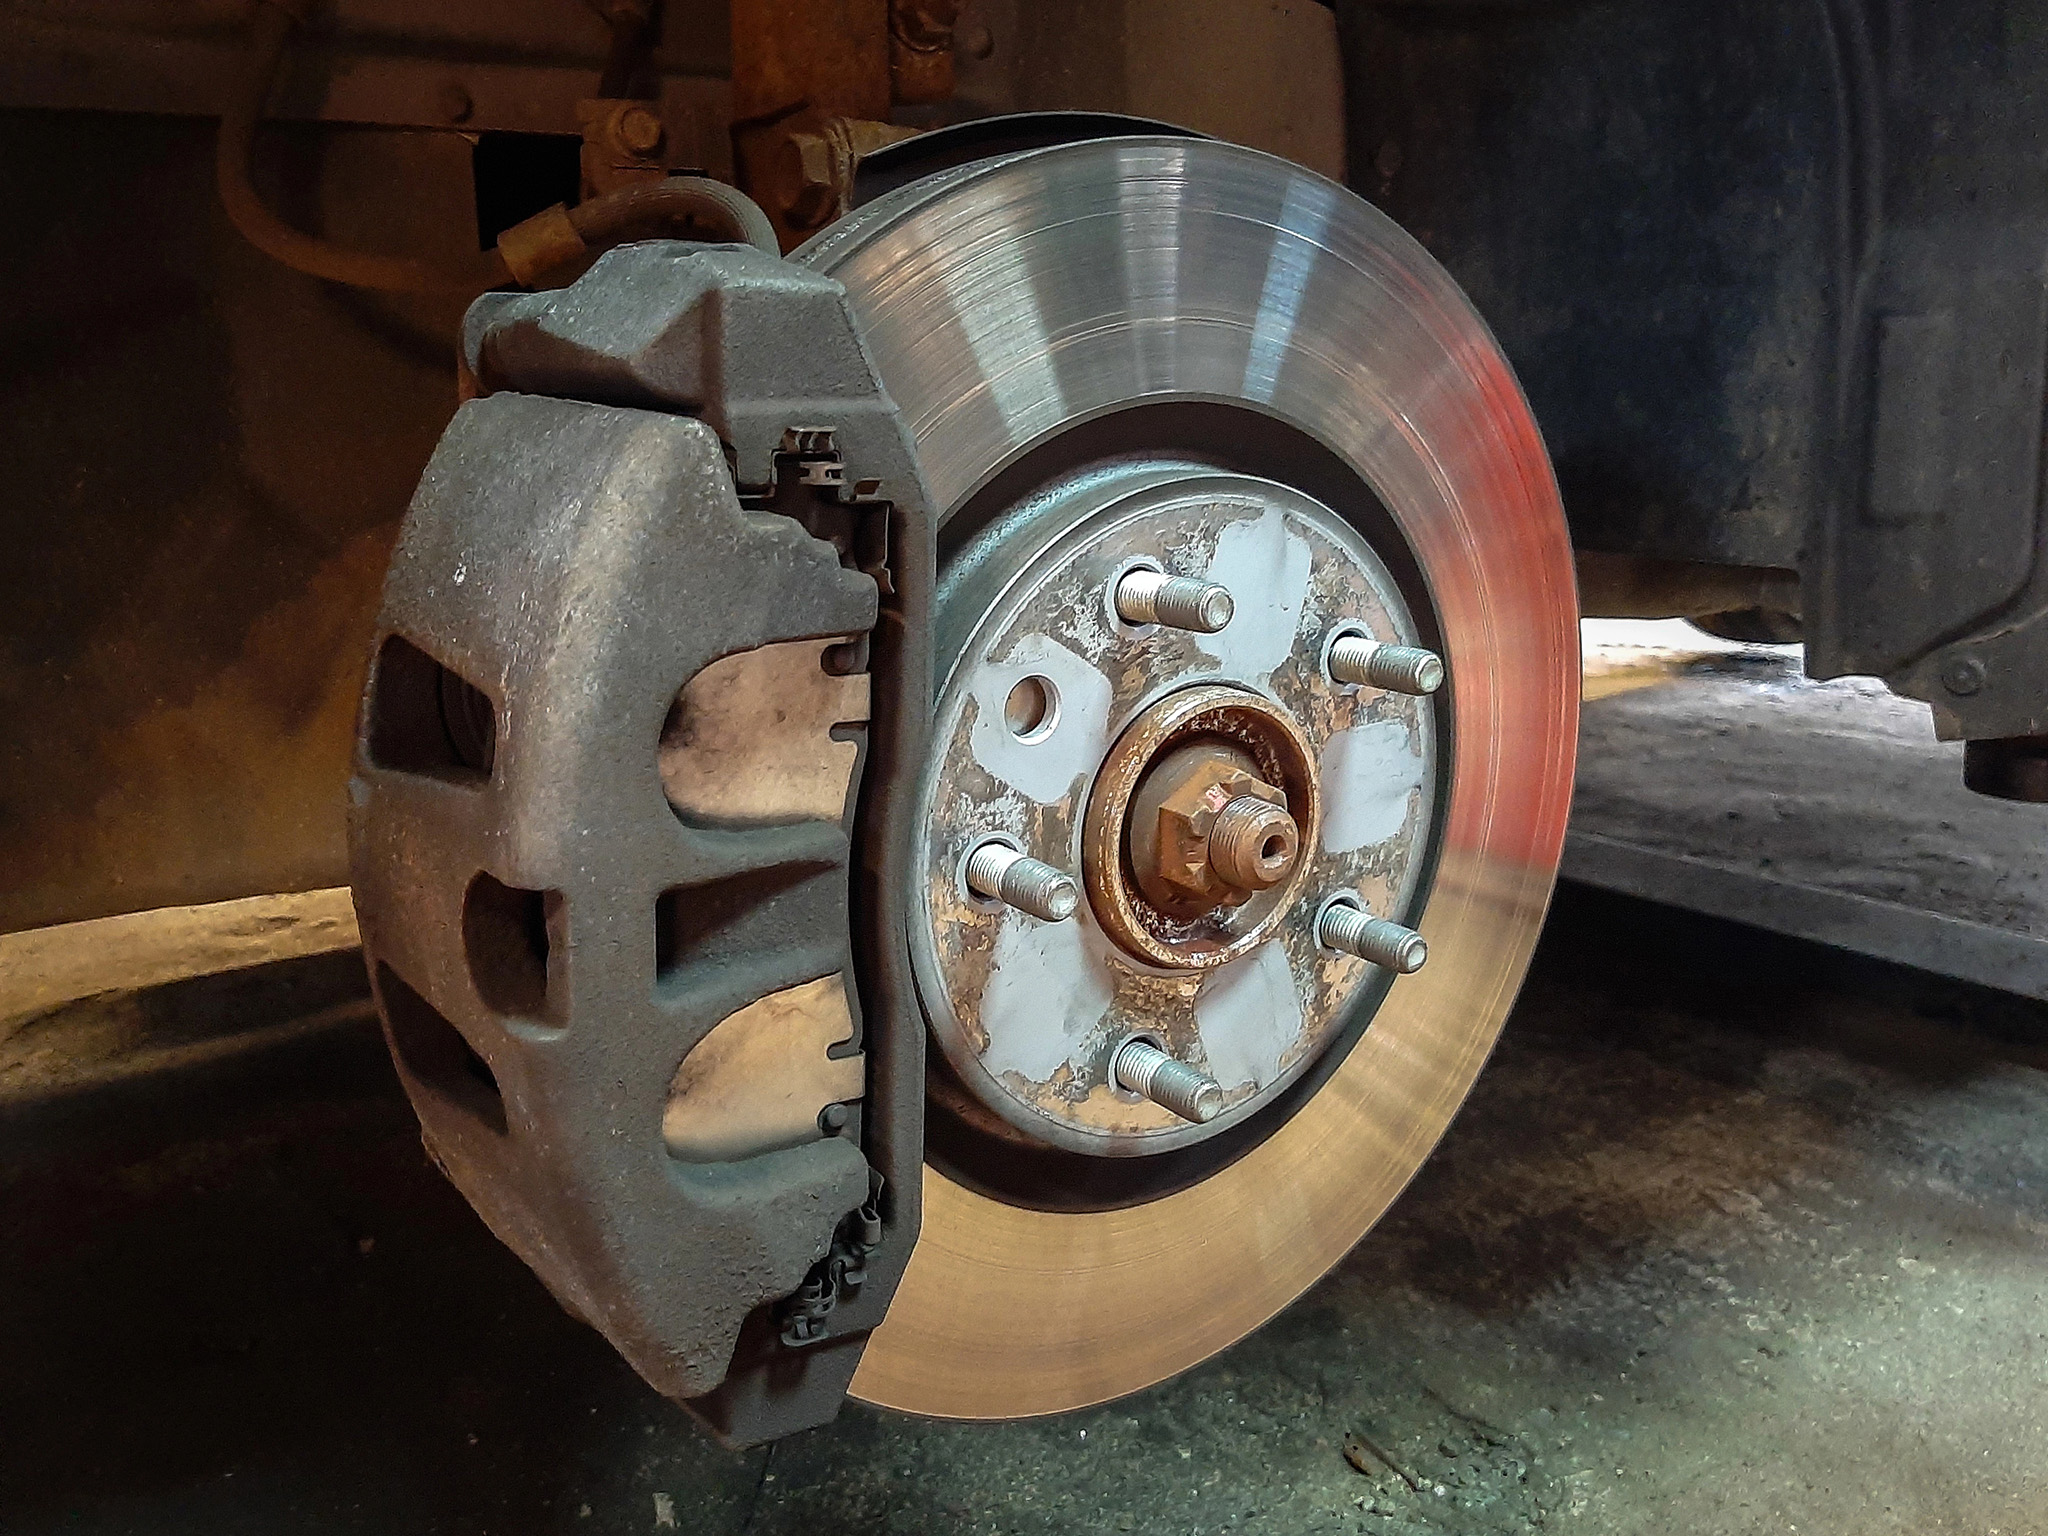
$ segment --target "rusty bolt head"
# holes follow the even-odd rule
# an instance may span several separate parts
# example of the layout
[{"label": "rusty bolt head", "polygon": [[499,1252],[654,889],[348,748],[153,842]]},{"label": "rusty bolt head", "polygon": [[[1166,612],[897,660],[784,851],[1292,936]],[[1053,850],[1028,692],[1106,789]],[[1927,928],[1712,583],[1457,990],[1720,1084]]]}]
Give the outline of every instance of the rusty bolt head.
[{"label": "rusty bolt head", "polygon": [[1230,743],[1202,740],[1166,753],[1133,792],[1129,828],[1131,870],[1141,891],[1159,909],[1184,916],[1217,906],[1236,906],[1287,877],[1299,853],[1299,831],[1287,810],[1285,792],[1260,779],[1250,755]]},{"label": "rusty bolt head", "polygon": [[785,211],[791,223],[803,227],[821,225],[829,220],[837,206],[834,157],[831,144],[821,135],[796,131],[787,137],[785,154],[790,163],[786,183],[790,190],[785,202]]},{"label": "rusty bolt head", "polygon": [[634,104],[621,108],[615,120],[614,130],[617,144],[629,154],[644,157],[654,154],[662,144],[664,129],[659,113],[649,106]]}]

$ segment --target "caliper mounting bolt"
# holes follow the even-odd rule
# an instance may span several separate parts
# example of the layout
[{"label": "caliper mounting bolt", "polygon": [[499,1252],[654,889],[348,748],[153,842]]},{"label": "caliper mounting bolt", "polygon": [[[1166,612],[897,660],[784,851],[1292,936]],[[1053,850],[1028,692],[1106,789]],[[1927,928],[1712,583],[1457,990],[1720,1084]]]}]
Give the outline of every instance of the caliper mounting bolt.
[{"label": "caliper mounting bolt", "polygon": [[1405,694],[1424,695],[1434,693],[1442,684],[1446,672],[1440,656],[1426,649],[1381,643],[1362,636],[1349,635],[1337,640],[1329,649],[1328,666],[1331,676],[1339,683],[1370,686]]},{"label": "caliper mounting bolt", "polygon": [[1391,920],[1373,917],[1361,908],[1343,901],[1327,906],[1317,921],[1317,939],[1323,946],[1361,958],[1401,974],[1411,974],[1419,970],[1427,959],[1427,946],[1421,934]]},{"label": "caliper mounting bolt", "polygon": [[966,883],[975,894],[1004,903],[1051,923],[1069,919],[1078,907],[1081,894],[1077,882],[1067,873],[998,842],[988,841],[973,849],[965,864]]},{"label": "caliper mounting bolt", "polygon": [[1132,1038],[1119,1047],[1112,1060],[1111,1076],[1114,1086],[1139,1095],[1198,1125],[1213,1120],[1223,1107],[1221,1087],[1207,1075],[1141,1039]]},{"label": "caliper mounting bolt", "polygon": [[1124,574],[1117,582],[1114,592],[1115,611],[1125,622],[1135,625],[1153,624],[1200,633],[1217,633],[1226,627],[1234,613],[1234,602],[1228,590],[1221,585],[1193,578],[1169,576],[1151,569],[1135,569]]}]

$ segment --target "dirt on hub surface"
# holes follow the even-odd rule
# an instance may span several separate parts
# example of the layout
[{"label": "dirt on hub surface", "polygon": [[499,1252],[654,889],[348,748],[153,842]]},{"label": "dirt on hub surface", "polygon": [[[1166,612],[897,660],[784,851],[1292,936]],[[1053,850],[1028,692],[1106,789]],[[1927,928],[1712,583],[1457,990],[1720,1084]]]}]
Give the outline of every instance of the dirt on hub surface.
[{"label": "dirt on hub surface", "polygon": [[[192,1070],[9,1105],[0,1114],[0,1528],[13,1532],[339,1532],[1030,1533],[1581,1533],[2048,1532],[2048,1010],[1726,925],[1567,888],[1528,989],[1472,1101],[1394,1213],[1324,1282],[1267,1328],[1185,1378],[1102,1409],[1019,1425],[934,1425],[849,1406],[834,1426],[744,1455],[714,1448],[546,1296],[430,1168],[373,1033],[353,1025]],[[222,1006],[278,999],[242,986]]]}]

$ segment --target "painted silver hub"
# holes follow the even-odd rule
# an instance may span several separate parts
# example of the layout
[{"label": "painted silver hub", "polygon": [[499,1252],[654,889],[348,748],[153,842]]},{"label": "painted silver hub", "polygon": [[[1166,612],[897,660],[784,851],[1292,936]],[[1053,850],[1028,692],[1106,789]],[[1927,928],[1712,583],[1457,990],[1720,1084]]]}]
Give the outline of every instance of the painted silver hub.
[{"label": "painted silver hub", "polygon": [[[1319,913],[1336,892],[1377,918],[1412,922],[1437,807],[1438,714],[1429,698],[1333,678],[1326,653],[1343,635],[1416,648],[1422,636],[1387,567],[1346,519],[1293,488],[1192,463],[1151,463],[1082,473],[1025,500],[963,544],[941,580],[939,621],[941,684],[915,864],[924,877],[912,953],[937,1040],[988,1129],[1065,1150],[1120,1156],[1178,1149],[1243,1122],[1315,1063],[1379,968],[1319,941]],[[1153,771],[1192,741],[1243,754],[1243,770],[1214,857],[1241,884],[1204,901],[1194,875],[1175,893],[1140,878],[1131,853],[1157,829],[1129,825],[1164,813],[1142,790]],[[1084,875],[1087,897],[1068,920],[1051,922],[982,895],[962,878],[963,862],[993,839],[1052,869]],[[1117,1053],[1138,1035],[1216,1083],[1221,1107],[1201,1124],[1129,1089],[1115,1075]],[[1210,584],[1229,592],[1228,620],[1213,632],[1126,618],[1132,572]]]}]

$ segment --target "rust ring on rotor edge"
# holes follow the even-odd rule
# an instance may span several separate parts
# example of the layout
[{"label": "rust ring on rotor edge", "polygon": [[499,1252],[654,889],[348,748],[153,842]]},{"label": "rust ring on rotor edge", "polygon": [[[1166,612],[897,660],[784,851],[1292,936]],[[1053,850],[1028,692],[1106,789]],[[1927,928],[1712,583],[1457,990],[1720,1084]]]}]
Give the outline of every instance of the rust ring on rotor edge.
[{"label": "rust ring on rotor edge", "polygon": [[1181,689],[1149,708],[1115,741],[1092,786],[1082,839],[1084,882],[1098,921],[1115,942],[1149,964],[1172,970],[1208,970],[1240,958],[1271,937],[1285,919],[1307,877],[1311,860],[1297,859],[1286,878],[1241,906],[1184,920],[1164,912],[1144,895],[1129,864],[1126,830],[1132,796],[1152,765],[1178,745],[1206,736],[1219,736],[1247,751],[1269,778],[1283,789],[1303,846],[1314,847],[1320,828],[1320,796],[1315,766],[1297,723],[1278,704],[1244,687],[1210,683]]}]

